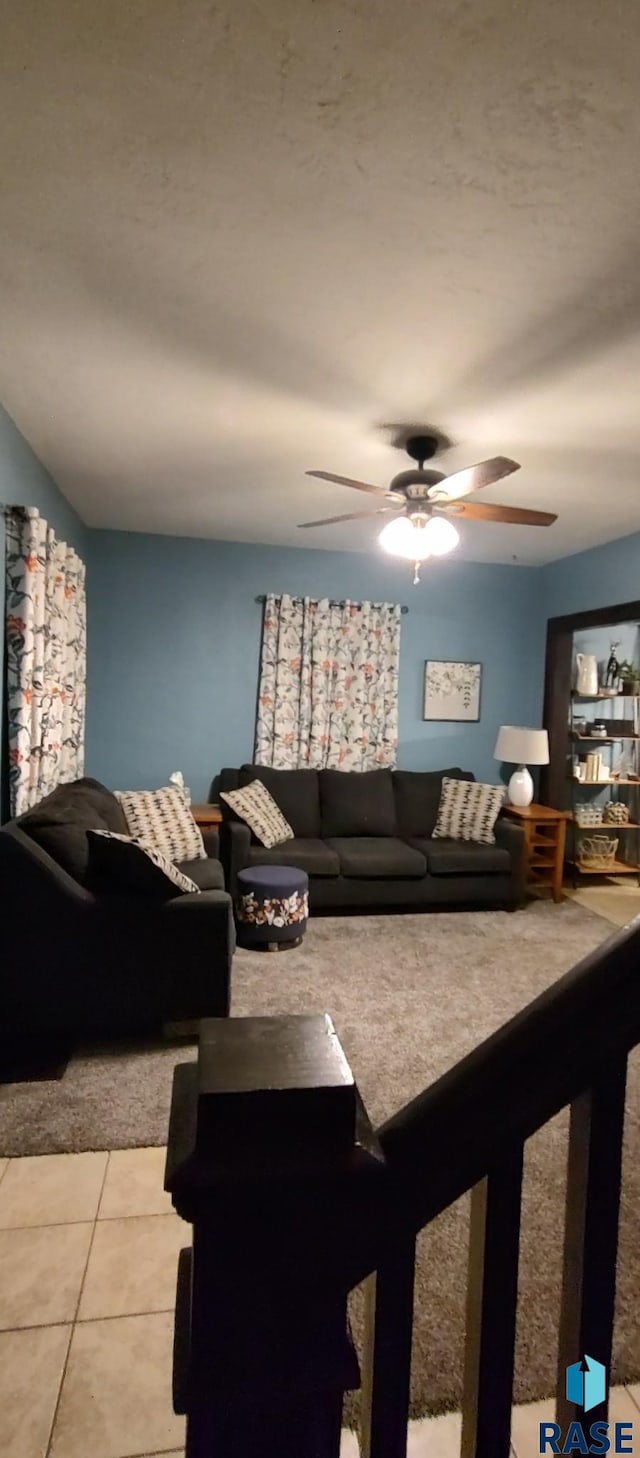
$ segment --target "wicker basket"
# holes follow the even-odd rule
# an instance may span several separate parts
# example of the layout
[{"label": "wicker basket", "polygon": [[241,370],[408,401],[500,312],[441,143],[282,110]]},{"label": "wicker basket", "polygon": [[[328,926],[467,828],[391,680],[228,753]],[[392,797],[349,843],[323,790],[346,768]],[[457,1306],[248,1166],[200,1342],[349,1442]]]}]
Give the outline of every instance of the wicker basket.
[{"label": "wicker basket", "polygon": [[603,810],[602,806],[595,806],[587,804],[580,804],[575,806],[575,816],[576,822],[579,827],[589,827],[602,825],[603,820]]},{"label": "wicker basket", "polygon": [[601,835],[595,835],[586,837],[581,840],[578,853],[578,864],[580,868],[587,870],[601,870],[605,871],[613,867],[620,839]]},{"label": "wicker basket", "polygon": [[630,817],[628,806],[622,802],[615,802],[611,801],[604,807],[603,823],[614,825],[624,825],[628,824]]}]

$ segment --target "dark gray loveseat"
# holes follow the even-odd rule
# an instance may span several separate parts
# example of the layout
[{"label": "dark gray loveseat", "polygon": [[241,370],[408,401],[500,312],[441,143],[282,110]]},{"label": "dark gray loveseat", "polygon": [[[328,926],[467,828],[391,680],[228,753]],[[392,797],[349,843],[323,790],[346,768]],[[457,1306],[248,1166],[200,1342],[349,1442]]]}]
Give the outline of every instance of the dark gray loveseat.
[{"label": "dark gray loveseat", "polygon": [[180,865],[202,889],[202,894],[186,894],[161,903],[144,895],[96,892],[90,885],[88,828],[127,832],[123,811],[116,797],[97,781],[86,778],[58,788],[30,812],[0,828],[0,920],[2,927],[2,968],[0,972],[0,1037],[6,1040],[33,1036],[127,1034],[160,1030],[164,1023],[228,1015],[234,935],[231,901],[224,889],[215,830],[205,841],[208,857]]},{"label": "dark gray loveseat", "polygon": [[495,846],[432,838],[444,775],[473,781],[474,775],[458,768],[423,772],[379,770],[362,773],[307,769],[285,770],[246,764],[239,769],[222,769],[218,785],[221,792],[246,785],[258,777],[267,787],[294,831],[293,839],[266,850],[222,800],[221,854],[228,888],[235,896],[238,871],[253,865],[275,863],[296,866],[309,874],[311,909],[336,908],[362,909],[468,905],[515,907],[524,900],[524,835],[520,826],[502,816],[495,826]]}]

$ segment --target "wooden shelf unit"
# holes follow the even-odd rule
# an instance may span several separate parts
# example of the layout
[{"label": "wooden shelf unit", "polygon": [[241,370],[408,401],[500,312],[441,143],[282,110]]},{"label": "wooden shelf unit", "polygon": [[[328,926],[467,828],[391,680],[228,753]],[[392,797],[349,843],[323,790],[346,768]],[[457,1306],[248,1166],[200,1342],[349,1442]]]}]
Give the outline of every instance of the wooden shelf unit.
[{"label": "wooden shelf unit", "polygon": [[[606,876],[635,875],[640,880],[640,798],[634,797],[632,804],[634,819],[623,824],[603,821],[595,824],[579,825],[576,813],[576,796],[587,791],[609,789],[615,798],[617,789],[634,788],[640,792],[640,774],[636,777],[588,779],[577,779],[571,766],[569,777],[572,782],[570,822],[572,826],[572,844],[568,860],[573,869],[574,886],[580,876]],[[582,695],[573,690],[570,697],[571,718],[568,735],[569,747],[579,745],[584,754],[587,746],[597,753],[597,747],[609,747],[611,768],[614,763],[614,745],[632,744],[633,764],[636,769],[640,763],[639,757],[638,708],[640,700],[638,696],[627,694],[615,694]],[[623,832],[635,832],[637,840],[625,843],[625,848],[633,856],[632,860],[615,859],[610,866],[596,868],[586,867],[580,863],[579,852],[580,837],[601,836],[616,838]],[[583,733],[573,728],[575,704],[597,703],[612,703],[612,712],[601,717],[607,728],[606,735],[601,736]],[[622,703],[622,717],[617,722],[613,716],[613,703]],[[624,703],[630,706],[625,715]]]},{"label": "wooden shelf unit", "polygon": [[626,741],[636,741],[640,739],[640,735],[634,734],[622,734],[620,735],[608,734],[604,736],[590,735],[583,735],[574,731],[571,735],[574,742],[594,744],[594,743],[609,744]]},{"label": "wooden shelf unit", "polygon": [[621,785],[624,786],[634,786],[640,789],[640,779],[579,779],[572,773],[567,776],[577,785],[584,786],[600,786],[600,787]]},{"label": "wooden shelf unit", "polygon": [[[609,831],[617,833],[622,830],[640,830],[640,822],[629,822],[620,823],[600,821],[590,825],[581,825],[574,814],[570,814],[569,819],[573,823],[582,831],[586,833]],[[590,782],[580,782],[583,783],[592,783]]]},{"label": "wooden shelf unit", "polygon": [[575,866],[580,875],[618,876],[619,875],[629,874],[640,875],[640,865],[632,864],[627,862],[613,861],[610,868],[589,868],[585,867],[575,860],[570,860],[569,863]]},{"label": "wooden shelf unit", "polygon": [[574,690],[571,695],[572,699],[583,703],[594,702],[614,702],[623,699],[633,702],[635,698],[640,697],[637,695],[622,693],[581,694]]}]

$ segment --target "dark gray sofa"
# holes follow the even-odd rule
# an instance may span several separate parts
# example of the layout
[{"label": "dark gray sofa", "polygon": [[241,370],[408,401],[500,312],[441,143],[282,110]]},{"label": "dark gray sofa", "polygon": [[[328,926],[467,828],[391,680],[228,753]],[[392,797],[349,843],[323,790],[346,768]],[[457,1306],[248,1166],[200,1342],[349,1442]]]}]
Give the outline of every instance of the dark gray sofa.
[{"label": "dark gray sofa", "polygon": [[231,901],[224,888],[216,830],[206,833],[207,858],[184,863],[179,867],[202,887],[202,894],[179,895],[163,903],[138,894],[105,893],[90,886],[88,829],[128,830],[118,799],[97,781],[87,778],[60,787],[28,813],[0,828],[0,921],[2,928],[2,970],[0,974],[0,1035],[4,1040],[57,1035],[124,1035],[161,1030],[163,1024],[229,1014],[231,965],[235,941]]},{"label": "dark gray sofa", "polygon": [[223,768],[219,778],[219,791],[231,790],[259,778],[267,787],[294,831],[294,838],[269,850],[262,846],[222,799],[221,854],[228,888],[235,897],[238,871],[255,864],[291,864],[309,873],[311,908],[375,909],[467,905],[516,907],[524,901],[525,842],[522,828],[507,817],[498,817],[495,846],[432,838],[444,775],[472,781],[475,776],[458,768],[421,772],[378,770],[362,773],[307,769],[285,770],[246,764],[239,769]]}]

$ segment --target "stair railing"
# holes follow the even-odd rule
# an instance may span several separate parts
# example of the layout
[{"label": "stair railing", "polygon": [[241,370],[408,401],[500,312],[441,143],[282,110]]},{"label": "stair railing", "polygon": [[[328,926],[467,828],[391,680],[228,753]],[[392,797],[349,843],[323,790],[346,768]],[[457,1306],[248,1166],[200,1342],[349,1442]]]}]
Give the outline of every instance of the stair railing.
[{"label": "stair railing", "polygon": [[[362,1458],[406,1458],[416,1237],[435,1217],[468,1191],[472,1191],[461,1458],[508,1458],[510,1449],[523,1159],[526,1140],[567,1106],[571,1106],[558,1367],[557,1420],[563,1426],[582,1414],[565,1396],[564,1368],[589,1352],[609,1370],[612,1346],[627,1056],[640,1039],[640,918],[599,947],[374,1133],[355,1089],[351,1111],[344,1067],[318,1055],[321,1039],[292,1026],[322,1020],[220,1020],[202,1025],[220,1049],[234,1039],[236,1087],[227,1061],[223,1084],[207,1091],[212,1064],[201,1056],[198,1089],[193,1068],[177,1072],[166,1176],[177,1210],[195,1225],[193,1255],[177,1313],[176,1370],[184,1375],[177,1404],[188,1412],[187,1458],[323,1458],[338,1458],[341,1389],[357,1383],[348,1340],[345,1345],[347,1291],[367,1277],[367,1311],[362,1376]],[[269,1022],[287,1031],[283,1042],[272,1042],[272,1062],[255,1067],[256,1025]],[[258,1325],[231,1321],[229,1308],[253,1292]],[[258,1414],[237,1448],[238,1415]],[[285,1081],[287,1094],[278,1114],[273,1085]],[[588,1419],[607,1419],[607,1396]],[[229,1119],[234,1100],[243,1117]]]}]

